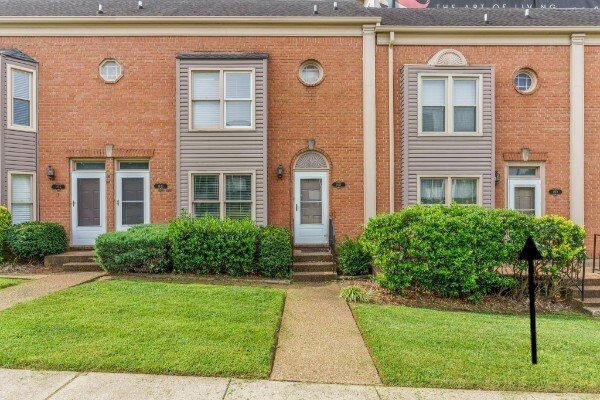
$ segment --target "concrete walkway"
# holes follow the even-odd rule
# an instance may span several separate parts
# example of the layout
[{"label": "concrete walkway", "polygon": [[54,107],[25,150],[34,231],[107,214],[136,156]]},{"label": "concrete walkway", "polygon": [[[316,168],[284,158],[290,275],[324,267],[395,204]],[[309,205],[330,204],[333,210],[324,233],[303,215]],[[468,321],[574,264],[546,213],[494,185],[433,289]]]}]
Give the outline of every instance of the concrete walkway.
[{"label": "concrete walkway", "polygon": [[293,285],[287,291],[286,300],[271,379],[289,381],[355,384],[380,384],[381,382],[375,367],[351,312],[345,301],[339,298],[340,287],[335,283],[317,286],[301,285]]},{"label": "concrete walkway", "polygon": [[0,400],[79,400],[83,399],[106,400],[281,400],[452,400],[555,400],[598,399],[599,395],[526,393],[408,388],[394,388],[375,386],[337,385],[259,380],[252,381],[235,379],[129,374],[60,372],[0,369]]},{"label": "concrete walkway", "polygon": [[[31,300],[39,297],[83,283],[93,280],[105,274],[104,272],[76,272],[72,273],[65,273],[46,275],[38,279],[34,279],[23,283],[0,290],[0,311],[10,307],[18,303]],[[7,277],[9,275],[2,275]]]}]

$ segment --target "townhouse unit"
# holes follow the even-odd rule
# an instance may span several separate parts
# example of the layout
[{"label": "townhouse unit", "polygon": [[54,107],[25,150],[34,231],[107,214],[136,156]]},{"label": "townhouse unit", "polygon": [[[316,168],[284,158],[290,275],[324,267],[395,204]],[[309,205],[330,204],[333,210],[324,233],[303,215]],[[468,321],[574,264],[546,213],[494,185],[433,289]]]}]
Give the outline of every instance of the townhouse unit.
[{"label": "townhouse unit", "polygon": [[559,214],[585,225],[589,235],[600,228],[596,208],[599,202],[600,161],[596,157],[600,76],[600,10],[503,10],[439,9],[369,9],[351,1],[225,0],[217,3],[200,0],[78,0],[0,0],[1,199],[13,213],[14,223],[32,220],[57,221],[66,227],[72,246],[91,246],[99,234],[143,223],[166,222],[180,214],[253,219],[260,225],[271,224],[290,227],[296,244],[327,244],[332,220],[336,237],[357,235],[369,218],[414,204],[474,204],[490,207],[509,207],[536,215]]}]

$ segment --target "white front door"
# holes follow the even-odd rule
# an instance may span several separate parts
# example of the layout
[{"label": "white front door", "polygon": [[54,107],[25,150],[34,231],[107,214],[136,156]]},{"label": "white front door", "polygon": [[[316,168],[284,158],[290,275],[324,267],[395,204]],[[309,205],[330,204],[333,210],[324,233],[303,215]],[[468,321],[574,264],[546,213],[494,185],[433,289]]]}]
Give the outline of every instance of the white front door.
[{"label": "white front door", "polygon": [[116,172],[115,208],[116,218],[116,230],[125,230],[132,226],[142,224],[150,223],[150,205],[149,172],[145,171],[131,172],[122,172]]},{"label": "white front door", "polygon": [[106,179],[105,172],[80,172],[72,172],[72,213],[72,245],[94,245],[97,237],[101,234],[106,232]]},{"label": "white front door", "polygon": [[328,171],[320,172],[299,171],[295,173],[295,193],[294,197],[295,201],[294,234],[294,240],[296,244],[328,244]]},{"label": "white front door", "polygon": [[508,209],[511,209],[520,211],[526,214],[530,214],[539,217],[542,215],[542,202],[541,181],[538,179],[509,179]]}]

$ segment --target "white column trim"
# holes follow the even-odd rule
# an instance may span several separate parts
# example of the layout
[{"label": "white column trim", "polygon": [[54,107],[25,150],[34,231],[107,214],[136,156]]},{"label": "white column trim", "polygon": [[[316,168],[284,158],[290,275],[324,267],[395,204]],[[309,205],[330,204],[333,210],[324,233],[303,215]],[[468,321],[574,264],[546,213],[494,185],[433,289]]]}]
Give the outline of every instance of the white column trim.
[{"label": "white column trim", "polygon": [[585,217],[584,206],[585,191],[584,180],[584,167],[585,153],[584,130],[584,87],[585,83],[584,76],[585,72],[584,65],[584,50],[585,34],[572,34],[571,39],[570,64],[570,217],[572,221],[583,226]]},{"label": "white column trim", "polygon": [[377,186],[376,181],[376,75],[375,57],[376,43],[375,25],[363,25],[363,136],[364,180],[364,218],[365,224],[371,218],[376,215],[376,190]]}]

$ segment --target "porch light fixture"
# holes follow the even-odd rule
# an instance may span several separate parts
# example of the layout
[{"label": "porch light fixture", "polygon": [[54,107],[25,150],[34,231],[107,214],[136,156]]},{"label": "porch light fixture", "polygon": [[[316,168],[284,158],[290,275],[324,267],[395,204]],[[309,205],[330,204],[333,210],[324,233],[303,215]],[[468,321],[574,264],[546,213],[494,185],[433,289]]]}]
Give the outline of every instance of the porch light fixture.
[{"label": "porch light fixture", "polygon": [[500,174],[496,169],[495,174],[495,184],[498,184],[500,182],[500,178],[501,178]]},{"label": "porch light fixture", "polygon": [[521,151],[522,158],[524,162],[527,162],[529,158],[531,152],[529,148],[522,148]]},{"label": "porch light fixture", "polygon": [[54,180],[55,178],[55,172],[52,166],[50,165],[48,165],[47,170],[47,174],[46,172],[47,177],[51,180]]},{"label": "porch light fixture", "polygon": [[308,149],[310,150],[314,150],[315,144],[316,143],[315,139],[309,139],[308,142]]},{"label": "porch light fixture", "polygon": [[277,177],[280,179],[282,179],[284,171],[283,165],[281,164],[279,164],[277,168]]}]

